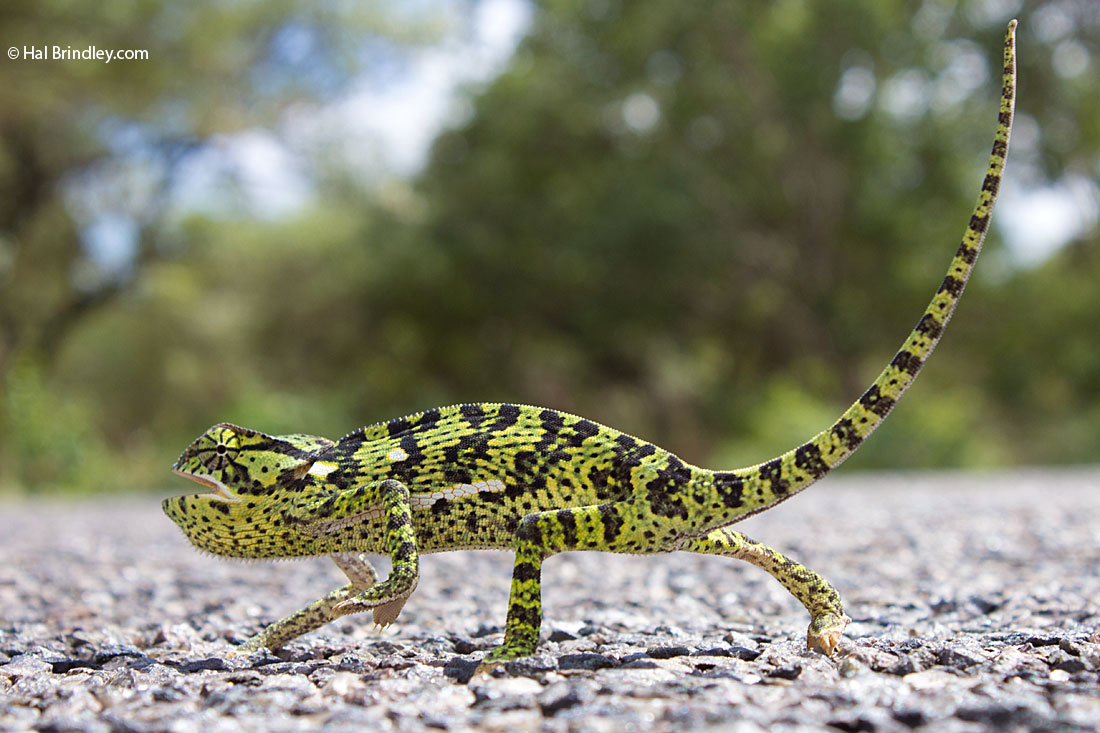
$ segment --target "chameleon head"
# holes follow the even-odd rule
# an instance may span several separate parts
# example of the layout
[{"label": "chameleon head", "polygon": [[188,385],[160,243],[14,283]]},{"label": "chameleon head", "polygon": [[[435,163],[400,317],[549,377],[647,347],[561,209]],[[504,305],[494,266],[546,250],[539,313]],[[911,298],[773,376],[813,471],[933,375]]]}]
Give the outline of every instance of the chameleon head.
[{"label": "chameleon head", "polygon": [[[237,557],[263,557],[284,556],[298,546],[309,542],[287,525],[286,516],[309,470],[320,455],[333,446],[332,441],[317,436],[301,435],[272,436],[223,422],[208,429],[187,448],[172,467],[173,472],[209,488],[208,492],[167,498],[162,504],[163,509],[197,548],[216,554]],[[301,554],[310,554],[303,545]]]}]

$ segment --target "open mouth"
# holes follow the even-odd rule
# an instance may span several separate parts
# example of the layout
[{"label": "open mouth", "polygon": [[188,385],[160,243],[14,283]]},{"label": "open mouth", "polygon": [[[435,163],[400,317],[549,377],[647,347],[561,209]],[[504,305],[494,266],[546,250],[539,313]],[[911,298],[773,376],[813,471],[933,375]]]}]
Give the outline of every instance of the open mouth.
[{"label": "open mouth", "polygon": [[172,469],[174,473],[188,479],[212,489],[213,491],[199,495],[200,497],[219,501],[236,502],[241,501],[241,498],[235,495],[226,487],[221,483],[207,476],[191,473],[178,469]]}]

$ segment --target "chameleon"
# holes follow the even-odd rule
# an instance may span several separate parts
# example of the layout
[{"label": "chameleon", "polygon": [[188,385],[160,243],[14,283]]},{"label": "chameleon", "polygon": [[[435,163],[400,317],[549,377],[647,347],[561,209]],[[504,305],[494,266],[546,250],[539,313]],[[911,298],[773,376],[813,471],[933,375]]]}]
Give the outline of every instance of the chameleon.
[{"label": "chameleon", "polygon": [[[522,404],[488,403],[441,407],[364,427],[336,441],[306,434],[270,435],[223,422],[208,429],[183,452],[172,471],[207,487],[209,492],[167,498],[162,509],[196,548],[216,555],[240,558],[283,558],[329,555],[349,582],[244,641],[239,652],[274,649],[341,616],[369,611],[380,628],[393,623],[419,582],[419,554],[466,549],[514,550],[514,565],[502,644],[485,654],[483,666],[535,654],[542,620],[541,563],[557,553],[578,550],[647,554],[679,551],[733,557],[758,566],[776,578],[810,613],[807,647],[832,657],[850,620],[834,587],[816,572],[732,528],[732,524],[791,498],[830,472],[855,451],[892,410],[937,345],[973,269],[985,237],[1004,170],[1015,106],[1015,20],[1007,28],[998,124],[988,166],[971,218],[944,278],[912,332],[872,384],[831,426],[776,458],[736,471],[700,468],[651,443],[570,413]],[[393,563],[388,577],[382,580],[367,559],[368,554],[387,554]]]}]

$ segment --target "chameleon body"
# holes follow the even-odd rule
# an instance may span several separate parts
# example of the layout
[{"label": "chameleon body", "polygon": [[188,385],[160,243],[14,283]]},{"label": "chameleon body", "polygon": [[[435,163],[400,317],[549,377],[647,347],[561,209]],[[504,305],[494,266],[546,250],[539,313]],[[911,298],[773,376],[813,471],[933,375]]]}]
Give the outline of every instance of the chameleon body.
[{"label": "chameleon body", "polygon": [[[962,241],[939,288],[903,346],[866,391],[836,422],[803,444],[767,462],[734,471],[699,468],[654,445],[586,419],[550,409],[514,404],[469,404],[439,408],[359,429],[336,442],[309,435],[272,436],[227,424],[214,425],[187,448],[173,469],[213,489],[208,493],[168,498],[162,508],[197,548],[219,555],[246,559],[331,555],[350,582],[245,642],[244,649],[274,648],[341,615],[371,610],[376,624],[392,624],[418,582],[418,554],[460,549],[512,549],[516,555],[503,643],[485,657],[488,664],[534,653],[541,623],[541,562],[560,551],[585,550],[643,554],[683,551],[739,558],[759,566],[777,578],[810,612],[808,646],[831,655],[848,621],[836,590],[818,574],[730,528],[733,523],[777,504],[809,486],[847,458],[887,416],[933,350],[956,306],[982,245],[1005,164],[1015,98],[1015,20],[1006,33],[1002,93],[998,126],[987,173]],[[362,554],[385,553],[392,559],[392,572],[382,581]]]}]

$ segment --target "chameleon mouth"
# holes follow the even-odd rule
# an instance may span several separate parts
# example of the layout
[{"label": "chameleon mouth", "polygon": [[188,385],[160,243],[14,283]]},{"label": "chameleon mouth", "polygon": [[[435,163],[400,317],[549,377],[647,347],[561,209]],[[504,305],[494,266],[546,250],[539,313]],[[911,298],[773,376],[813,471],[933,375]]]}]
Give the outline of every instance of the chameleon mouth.
[{"label": "chameleon mouth", "polygon": [[232,493],[225,485],[218,481],[207,476],[188,472],[178,469],[172,469],[174,473],[188,479],[214,490],[208,493],[199,494],[200,497],[217,501],[236,502],[241,501],[241,498]]}]

